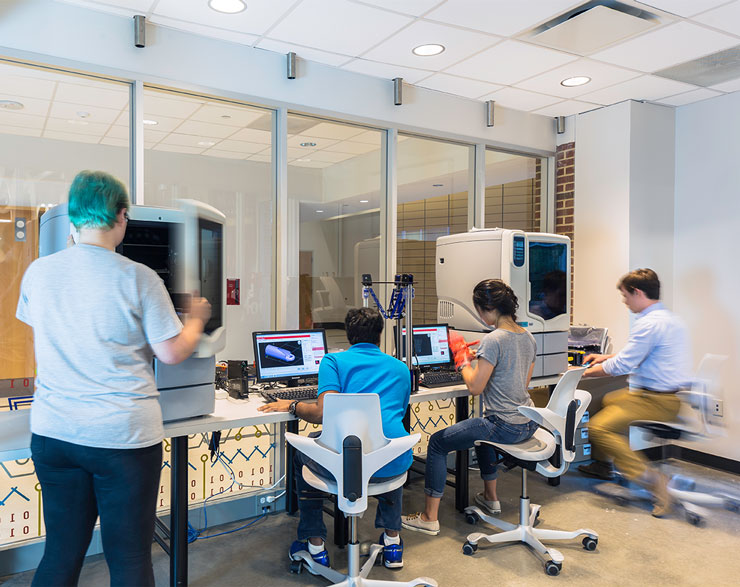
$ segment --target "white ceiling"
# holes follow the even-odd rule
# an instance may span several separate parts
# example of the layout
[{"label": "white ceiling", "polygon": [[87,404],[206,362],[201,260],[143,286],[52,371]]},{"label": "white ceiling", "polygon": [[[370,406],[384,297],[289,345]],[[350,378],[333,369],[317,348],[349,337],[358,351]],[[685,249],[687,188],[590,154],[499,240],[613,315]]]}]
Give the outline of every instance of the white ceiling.
[{"label": "white ceiling", "polygon": [[[657,16],[645,31],[585,54],[547,48],[535,43],[533,29],[583,4],[588,0],[247,0],[247,10],[231,16],[211,11],[206,0],[56,0],[124,15],[144,14],[150,23],[198,33],[281,53],[296,51],[298,57],[382,78],[404,77],[404,82],[477,100],[492,99],[503,105],[548,116],[567,115],[628,99],[648,100],[674,106],[693,102],[740,89],[740,81],[732,80],[707,89],[662,79],[650,73],[740,44],[740,0],[619,0]],[[441,55],[419,58],[410,51],[421,43],[440,43],[447,48]],[[593,81],[577,88],[565,88],[559,83],[570,75],[588,75]]]}]

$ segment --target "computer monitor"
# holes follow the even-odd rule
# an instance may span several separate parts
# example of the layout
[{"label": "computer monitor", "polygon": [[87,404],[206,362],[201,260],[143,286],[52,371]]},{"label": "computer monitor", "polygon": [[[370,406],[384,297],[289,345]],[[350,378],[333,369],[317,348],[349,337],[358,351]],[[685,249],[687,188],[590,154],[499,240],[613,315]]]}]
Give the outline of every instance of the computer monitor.
[{"label": "computer monitor", "polygon": [[[448,328],[446,324],[435,324],[433,325],[421,325],[413,326],[413,346],[414,354],[412,358],[412,364],[417,365],[422,368],[441,367],[448,365],[451,361],[448,338]],[[402,355],[405,361],[405,344],[406,328],[402,327],[403,349]]]},{"label": "computer monitor", "polygon": [[299,379],[314,378],[318,376],[319,365],[326,352],[327,345],[325,331],[321,329],[307,329],[302,330],[254,332],[253,335],[257,382],[295,381]]}]

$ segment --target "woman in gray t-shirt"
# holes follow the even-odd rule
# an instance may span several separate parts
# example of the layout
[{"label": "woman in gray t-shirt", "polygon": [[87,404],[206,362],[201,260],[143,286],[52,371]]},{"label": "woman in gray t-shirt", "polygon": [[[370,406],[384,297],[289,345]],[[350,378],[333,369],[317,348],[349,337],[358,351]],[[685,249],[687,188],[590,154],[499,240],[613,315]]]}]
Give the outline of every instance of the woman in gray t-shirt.
[{"label": "woman in gray t-shirt", "polygon": [[[402,517],[402,527],[433,535],[439,534],[438,511],[446,480],[448,452],[470,449],[476,440],[506,443],[516,443],[531,438],[538,425],[518,412],[518,406],[533,406],[527,389],[532,373],[536,351],[535,338],[516,323],[517,298],[512,289],[501,280],[490,279],[480,282],[473,290],[473,301],[477,311],[483,321],[495,329],[483,336],[476,358],[469,350],[461,335],[453,331],[450,334],[450,347],[455,356],[455,361],[472,396],[483,395],[484,417],[466,419],[435,433],[429,440],[425,477],[425,512]],[[489,444],[475,447],[485,490],[476,495],[475,501],[486,513],[497,514],[501,511],[496,489],[496,453]],[[478,359],[476,366],[470,366],[473,358]]]}]

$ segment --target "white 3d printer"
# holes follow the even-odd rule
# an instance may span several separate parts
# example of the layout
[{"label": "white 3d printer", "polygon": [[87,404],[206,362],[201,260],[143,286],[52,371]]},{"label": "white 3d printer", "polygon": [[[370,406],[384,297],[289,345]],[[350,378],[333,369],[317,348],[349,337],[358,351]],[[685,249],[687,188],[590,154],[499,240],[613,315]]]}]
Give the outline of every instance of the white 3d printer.
[{"label": "white 3d printer", "polygon": [[570,321],[570,240],[567,236],[545,233],[529,233],[517,230],[495,229],[474,229],[466,233],[439,237],[436,246],[436,282],[438,301],[438,320],[461,332],[469,340],[480,337],[480,333],[492,330],[479,317],[473,305],[472,294],[475,285],[485,279],[501,279],[513,289],[519,301],[517,322],[533,334],[538,345],[533,378],[559,374],[567,369],[567,350]]},{"label": "white 3d printer", "polygon": [[[215,353],[224,349],[226,341],[224,318],[226,301],[223,275],[224,263],[224,231],[225,215],[200,201],[182,200],[179,209],[138,206],[131,206],[125,237],[117,252],[154,270],[163,280],[179,316],[183,314],[183,306],[189,294],[195,293],[209,300],[212,307],[212,314],[197,348],[191,357],[176,365],[167,365],[155,358],[153,366],[164,422],[213,413],[215,406]],[[68,216],[67,203],[52,208],[42,216],[40,223],[39,256],[49,255],[65,248],[68,236],[75,233]]]}]

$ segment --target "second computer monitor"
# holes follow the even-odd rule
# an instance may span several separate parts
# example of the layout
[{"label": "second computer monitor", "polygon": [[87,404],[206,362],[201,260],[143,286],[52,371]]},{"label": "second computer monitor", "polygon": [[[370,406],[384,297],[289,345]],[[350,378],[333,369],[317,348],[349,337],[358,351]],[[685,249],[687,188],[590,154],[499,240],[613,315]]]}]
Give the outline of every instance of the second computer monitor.
[{"label": "second computer monitor", "polygon": [[253,333],[255,363],[258,382],[270,382],[287,381],[317,377],[321,360],[326,353],[327,348],[325,331],[322,329],[258,332]]},{"label": "second computer monitor", "polygon": [[[413,349],[414,353],[412,363],[421,367],[440,367],[448,365],[451,362],[448,339],[448,328],[446,324],[436,324],[434,325],[421,325],[413,326]],[[404,326],[402,330],[404,342],[404,351],[402,354],[405,360],[405,340],[406,330]]]}]

